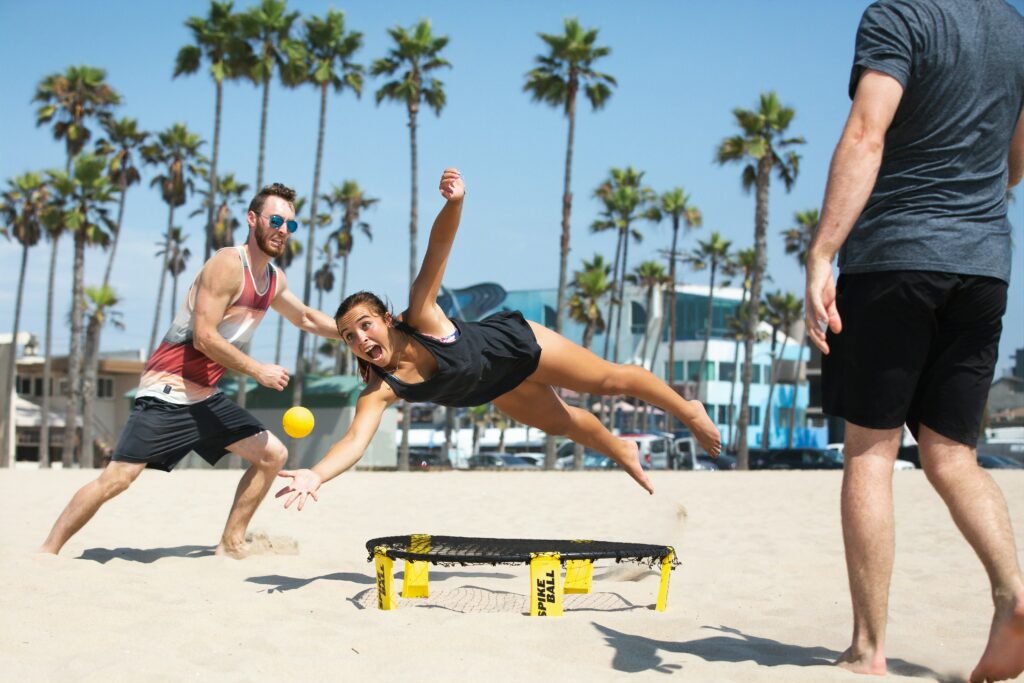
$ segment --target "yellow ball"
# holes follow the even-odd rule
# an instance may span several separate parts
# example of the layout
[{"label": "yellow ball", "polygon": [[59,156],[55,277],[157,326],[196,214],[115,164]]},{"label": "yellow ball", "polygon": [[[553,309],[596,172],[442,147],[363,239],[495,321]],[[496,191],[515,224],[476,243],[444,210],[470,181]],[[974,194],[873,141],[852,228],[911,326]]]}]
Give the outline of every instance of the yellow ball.
[{"label": "yellow ball", "polygon": [[314,427],[314,417],[310,410],[301,406],[294,406],[285,412],[282,419],[282,425],[285,432],[292,438],[303,438],[310,434]]}]

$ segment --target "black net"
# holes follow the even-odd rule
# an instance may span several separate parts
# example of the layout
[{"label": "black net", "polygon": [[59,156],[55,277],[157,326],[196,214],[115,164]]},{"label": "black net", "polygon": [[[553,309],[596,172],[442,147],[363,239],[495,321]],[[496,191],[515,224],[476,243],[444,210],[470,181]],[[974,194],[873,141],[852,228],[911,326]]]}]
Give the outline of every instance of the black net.
[{"label": "black net", "polygon": [[671,546],[605,541],[583,540],[511,539],[415,535],[373,538],[366,543],[370,561],[376,548],[385,549],[390,558],[428,562],[442,565],[495,564],[512,564],[529,563],[535,553],[558,553],[561,561],[611,559],[618,562],[627,561],[656,565],[672,552],[672,567],[678,566],[679,562]]}]

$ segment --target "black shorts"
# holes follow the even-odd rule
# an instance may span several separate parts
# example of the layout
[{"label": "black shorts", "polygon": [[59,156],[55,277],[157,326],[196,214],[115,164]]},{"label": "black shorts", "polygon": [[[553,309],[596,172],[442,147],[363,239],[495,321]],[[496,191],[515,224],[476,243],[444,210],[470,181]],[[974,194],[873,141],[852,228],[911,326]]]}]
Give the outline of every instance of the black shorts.
[{"label": "black shorts", "polygon": [[826,333],[831,352],[822,359],[823,412],[866,428],[887,429],[907,424],[916,439],[921,423],[945,437],[972,447],[976,445],[993,376],[1007,298],[1007,283],[995,278],[920,271],[894,271],[840,275],[837,285],[837,306],[842,322],[841,334]]},{"label": "black shorts", "polygon": [[136,397],[133,409],[112,455],[112,460],[133,463],[145,463],[148,468],[170,471],[192,450],[213,466],[227,451],[227,446],[265,430],[264,426],[248,412],[219,392],[197,404],[183,405],[166,402],[154,397]]}]

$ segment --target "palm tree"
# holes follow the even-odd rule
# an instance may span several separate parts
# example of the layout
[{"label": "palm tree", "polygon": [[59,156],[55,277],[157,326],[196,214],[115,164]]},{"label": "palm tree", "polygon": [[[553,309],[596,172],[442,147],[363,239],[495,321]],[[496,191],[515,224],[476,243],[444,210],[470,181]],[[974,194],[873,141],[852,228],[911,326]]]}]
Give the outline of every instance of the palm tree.
[{"label": "palm tree", "polygon": [[[793,323],[801,319],[803,308],[803,301],[790,292],[783,293],[778,291],[768,295],[764,303],[766,308],[768,319],[773,328],[771,344],[774,352],[777,330],[781,330],[783,334],[783,341],[779,352],[775,360],[779,361],[783,360],[786,345]],[[762,448],[769,448],[770,440],[772,399],[776,382],[776,373],[773,368],[769,383],[769,389],[762,434]],[[793,400],[795,401],[795,389]]]},{"label": "palm tree", "polygon": [[[240,209],[246,209],[250,185],[236,181],[234,173],[228,173],[220,177],[217,183],[219,202],[214,213],[214,219],[209,234],[210,246],[214,251],[235,245],[234,233],[242,224],[237,215]],[[210,197],[209,188],[198,192],[202,198],[200,207],[188,215],[194,217],[208,212]],[[205,165],[199,165],[198,174],[203,180],[208,180],[209,170]]]},{"label": "palm tree", "polygon": [[[589,349],[595,333],[600,334],[605,331],[606,323],[600,312],[599,302],[602,297],[612,295],[614,291],[614,283],[608,279],[612,269],[600,254],[595,254],[592,261],[583,260],[583,269],[575,272],[572,282],[572,293],[568,302],[569,315],[572,320],[585,326],[581,343],[585,349]],[[583,444],[576,444],[574,451],[574,469],[581,470],[583,466]],[[580,397],[580,407],[589,411],[589,394],[583,393]]]},{"label": "palm tree", "polygon": [[[8,187],[0,197],[0,227],[8,237],[12,235],[22,248],[21,260],[15,304],[12,340],[6,361],[6,383],[3,389],[5,396],[12,396],[16,369],[16,350],[29,249],[37,244],[41,238],[44,227],[43,218],[49,198],[49,188],[40,173],[30,172],[16,177],[8,181]],[[8,462],[8,454],[15,451],[8,442],[8,429],[4,429],[0,442],[0,467],[13,467],[13,458]],[[40,453],[40,463],[44,462]]]},{"label": "palm tree", "polygon": [[740,342],[745,338],[746,322],[748,317],[747,304],[751,278],[756,258],[754,249],[745,249],[739,251],[724,268],[727,274],[731,277],[740,276],[742,288],[741,300],[734,316],[728,316],[726,321],[730,336],[734,339],[734,345],[733,376],[731,385],[728,414],[729,420],[729,431],[728,450],[733,451],[735,447],[733,426],[738,413],[734,410],[734,405],[736,382],[741,373],[738,366]]},{"label": "palm tree", "polygon": [[213,244],[214,210],[218,193],[218,161],[224,80],[234,80],[251,71],[254,57],[242,31],[240,16],[232,13],[233,2],[229,0],[223,2],[211,1],[207,18],[193,16],[186,20],[185,25],[190,31],[194,42],[181,48],[176,57],[173,77],[197,73],[204,59],[209,65],[209,72],[214,81],[216,94],[212,157],[208,176],[210,201],[208,205],[206,246],[203,260],[209,259]]},{"label": "palm tree", "polygon": [[[661,297],[661,291],[669,282],[669,277],[666,273],[664,267],[656,261],[650,260],[643,262],[637,266],[633,273],[626,276],[627,281],[644,289],[645,293],[645,310],[649,319],[653,306],[656,289]],[[646,365],[647,359],[647,350],[650,337],[648,324],[644,331],[640,357],[640,365]],[[633,398],[634,410],[632,416],[632,429],[637,430],[639,423],[639,399]],[[656,345],[659,340],[655,340]]]},{"label": "palm tree", "polygon": [[165,278],[168,268],[167,258],[171,252],[170,244],[175,209],[185,204],[189,195],[194,189],[194,178],[200,175],[203,158],[198,149],[205,143],[198,134],[192,133],[180,122],[157,134],[157,141],[142,148],[144,161],[148,164],[160,167],[162,172],[152,179],[151,186],[159,186],[163,200],[169,208],[164,257],[160,270],[160,280],[147,356],[151,355],[156,347]]},{"label": "palm tree", "polygon": [[548,54],[535,56],[536,67],[527,73],[523,90],[530,93],[534,102],[542,102],[563,111],[568,121],[568,134],[564,175],[558,287],[554,330],[561,334],[566,288],[567,261],[570,248],[571,178],[576,112],[576,99],[581,85],[594,111],[601,110],[613,94],[609,86],[617,85],[613,76],[593,70],[593,63],[610,54],[611,48],[595,45],[599,29],[583,30],[577,18],[565,18],[562,35],[538,33],[548,48]]},{"label": "palm tree", "polygon": [[704,341],[696,378],[690,377],[689,379],[696,379],[696,396],[700,398],[713,321],[714,288],[716,274],[719,268],[729,264],[731,256],[729,252],[732,242],[721,238],[720,232],[714,231],[708,241],[698,241],[699,246],[691,251],[684,259],[697,272],[708,268],[710,274],[706,324],[705,328]]},{"label": "palm tree", "polygon": [[[755,266],[751,277],[751,301],[760,301],[762,281],[766,268],[766,242],[770,177],[773,170],[783,182],[786,190],[790,190],[798,173],[799,157],[794,150],[783,154],[785,148],[805,142],[802,137],[784,137],[795,114],[794,109],[782,105],[774,92],[761,93],[758,109],[754,111],[737,108],[733,110],[733,116],[742,133],[723,140],[717,150],[716,161],[720,164],[735,162],[743,164],[742,185],[746,191],[756,188],[754,231]],[[748,311],[747,330],[744,341],[746,362],[743,371],[743,390],[738,427],[739,439],[738,468],[748,469],[748,447],[746,437],[749,414],[749,393],[752,371],[751,357],[758,319],[756,306],[751,306]]]},{"label": "palm tree", "polygon": [[[87,356],[98,359],[98,348],[101,328],[108,322],[119,328],[123,328],[120,312],[112,309],[121,301],[115,291],[108,285],[104,284],[99,287],[85,287],[86,305],[89,317],[85,338],[85,347]],[[95,466],[94,449],[94,441],[92,435],[94,400],[98,369],[98,364],[86,367],[84,386],[86,397],[83,408],[82,429],[82,443],[81,466],[86,469]]]},{"label": "palm tree", "polygon": [[400,26],[387,30],[395,44],[385,57],[375,60],[371,67],[371,75],[392,77],[404,69],[398,78],[387,82],[376,91],[375,96],[378,106],[384,99],[406,105],[410,134],[411,168],[410,246],[409,278],[410,286],[415,277],[418,262],[416,256],[417,228],[417,117],[422,103],[426,103],[438,117],[447,102],[443,82],[431,76],[431,72],[444,67],[451,68],[451,64],[439,54],[448,43],[448,36],[433,36],[430,20],[422,20],[408,30]]},{"label": "palm tree", "polygon": [[328,235],[328,241],[334,245],[334,254],[342,259],[342,276],[339,298],[344,298],[347,290],[347,271],[348,259],[353,246],[354,229],[358,228],[371,242],[373,237],[371,226],[361,219],[362,211],[378,203],[380,199],[367,196],[356,180],[345,180],[341,186],[335,185],[328,194],[323,195],[323,199],[328,205],[332,213],[336,210],[342,210],[338,228]]},{"label": "palm tree", "polygon": [[165,241],[156,243],[159,248],[155,255],[162,258],[167,271],[171,276],[172,280],[171,296],[169,310],[169,325],[173,320],[177,311],[176,299],[179,277],[186,269],[191,253],[185,244],[189,236],[183,234],[181,226],[170,227],[170,233]]},{"label": "palm tree", "polygon": [[[37,127],[53,122],[53,135],[58,140],[64,140],[66,149],[65,174],[70,176],[73,161],[91,138],[90,121],[107,119],[113,107],[120,103],[120,96],[106,81],[106,70],[83,65],[68,67],[64,73],[54,73],[47,76],[37,85],[33,100],[42,104],[37,111]],[[44,345],[43,394],[41,410],[40,453],[49,459],[49,416],[52,357],[52,314],[59,238],[66,228],[57,221],[63,213],[56,209],[47,213],[53,221],[47,221],[47,231],[51,241],[51,253],[47,297],[46,329]],[[78,379],[81,340],[72,336],[71,371],[75,372],[71,386],[72,399],[78,400]]]},{"label": "palm tree", "polygon": [[[313,84],[320,90],[320,109],[318,135],[311,199],[311,207],[306,252],[306,267],[303,301],[309,303],[311,296],[316,229],[320,224],[317,206],[326,121],[327,96],[330,87],[338,94],[347,89],[352,90],[357,97],[361,97],[364,67],[353,61],[353,56],[362,46],[363,35],[358,31],[346,32],[344,12],[329,9],[324,18],[312,17],[304,21],[304,44],[308,61],[306,82]],[[296,373],[292,383],[292,400],[294,405],[300,405],[302,398],[303,361],[306,333],[300,329],[296,360]]]},{"label": "palm tree", "polygon": [[[108,214],[107,204],[112,203],[116,191],[107,174],[107,160],[105,156],[83,153],[76,158],[72,175],[61,171],[51,172],[50,178],[65,225],[74,235],[74,256],[71,319],[71,348],[69,354],[69,393],[62,459],[65,468],[73,464],[76,435],[76,419],[79,413],[81,396],[82,356],[78,351],[82,339],[84,310],[84,263],[85,249],[88,244],[108,245],[114,225]],[[91,463],[83,460],[81,465],[91,467]]]},{"label": "palm tree", "polygon": [[109,283],[124,215],[126,194],[129,187],[140,182],[141,177],[136,159],[137,154],[145,144],[149,136],[148,132],[139,130],[137,120],[126,117],[119,119],[106,119],[100,122],[107,135],[96,143],[97,152],[108,157],[109,161],[108,177],[118,190],[118,212],[114,227],[103,283],[105,286]]},{"label": "palm tree", "polygon": [[[618,238],[615,261],[613,267],[613,278],[619,286],[615,331],[610,334],[615,337],[613,360],[618,363],[619,353],[619,333],[621,326],[621,311],[624,294],[625,275],[628,269],[628,249],[630,236],[637,242],[642,242],[643,234],[632,226],[634,222],[641,219],[656,221],[660,219],[660,211],[655,204],[656,196],[651,188],[642,184],[644,173],[629,166],[624,169],[612,168],[607,179],[594,191],[594,196],[602,201],[603,209],[599,218],[593,222],[591,228],[593,232],[615,230]],[[606,335],[604,357],[608,357],[609,340]],[[610,326],[612,301],[609,301],[608,322]]]},{"label": "palm tree", "polygon": [[[806,267],[807,254],[811,242],[817,230],[819,222],[819,211],[816,207],[802,211],[795,212],[794,217],[796,225],[782,232],[784,236],[786,253],[794,255],[803,271]],[[794,389],[794,399],[791,406],[790,427],[787,443],[788,448],[792,446],[796,424],[797,409],[796,404],[796,389],[799,385],[799,370],[797,374],[798,379]],[[797,363],[799,367],[802,363],[804,349],[806,345],[806,333],[800,336],[800,345]]]},{"label": "palm tree", "polygon": [[669,266],[670,292],[668,325],[670,332],[668,342],[669,353],[667,378],[670,386],[674,384],[674,373],[676,329],[676,264],[678,252],[678,241],[680,224],[684,225],[687,232],[702,225],[702,215],[700,209],[691,204],[689,195],[679,186],[662,194],[660,200],[661,215],[671,217],[673,234],[671,248],[667,255]]},{"label": "palm tree", "polygon": [[[416,274],[417,214],[418,191],[417,180],[417,117],[422,103],[426,103],[438,117],[446,102],[443,82],[431,75],[435,70],[452,67],[450,63],[439,54],[449,41],[448,36],[433,36],[430,20],[422,20],[409,30],[397,25],[388,31],[395,44],[385,57],[375,60],[371,67],[371,75],[376,76],[398,77],[385,83],[374,93],[377,105],[386,100],[404,104],[407,110],[411,152],[410,241],[409,282],[411,286]],[[408,471],[408,439],[412,412],[406,408],[403,412],[402,436],[398,465],[400,471]]]},{"label": "palm tree", "polygon": [[263,177],[270,83],[276,70],[280,75],[281,83],[287,87],[296,87],[304,81],[305,73],[304,55],[302,42],[291,38],[292,27],[300,12],[287,12],[285,0],[262,0],[259,5],[250,8],[240,16],[242,35],[250,44],[253,54],[253,59],[248,76],[256,84],[262,87],[262,96],[256,190],[263,187]]}]

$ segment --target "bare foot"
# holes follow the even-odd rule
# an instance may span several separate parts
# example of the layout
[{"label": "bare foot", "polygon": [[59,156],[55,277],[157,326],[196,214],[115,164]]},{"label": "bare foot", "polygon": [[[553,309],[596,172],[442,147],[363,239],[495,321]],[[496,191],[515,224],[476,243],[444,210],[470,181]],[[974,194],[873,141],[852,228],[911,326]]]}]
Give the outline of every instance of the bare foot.
[{"label": "bare foot", "polygon": [[629,439],[619,439],[624,450],[620,453],[612,456],[622,469],[623,469],[649,493],[653,494],[654,489],[647,475],[642,468],[640,464],[639,451],[637,443]]},{"label": "bare foot", "polygon": [[970,677],[971,683],[979,683],[1011,679],[1021,674],[1024,669],[1024,592],[1001,608],[997,608],[993,621],[987,646],[979,662]]},{"label": "bare foot", "polygon": [[239,543],[235,542],[228,542],[222,539],[215,549],[215,555],[225,557],[229,557],[238,560],[246,558],[250,553],[249,543],[243,542]]},{"label": "bare foot", "polygon": [[691,400],[697,413],[696,419],[690,420],[687,424],[700,446],[713,457],[717,457],[721,451],[721,438],[719,430],[707,414],[706,410],[699,401]]},{"label": "bare foot", "polygon": [[880,650],[874,653],[866,653],[859,655],[855,654],[851,645],[836,661],[835,665],[855,673],[875,675],[886,675],[886,661],[883,652]]}]

